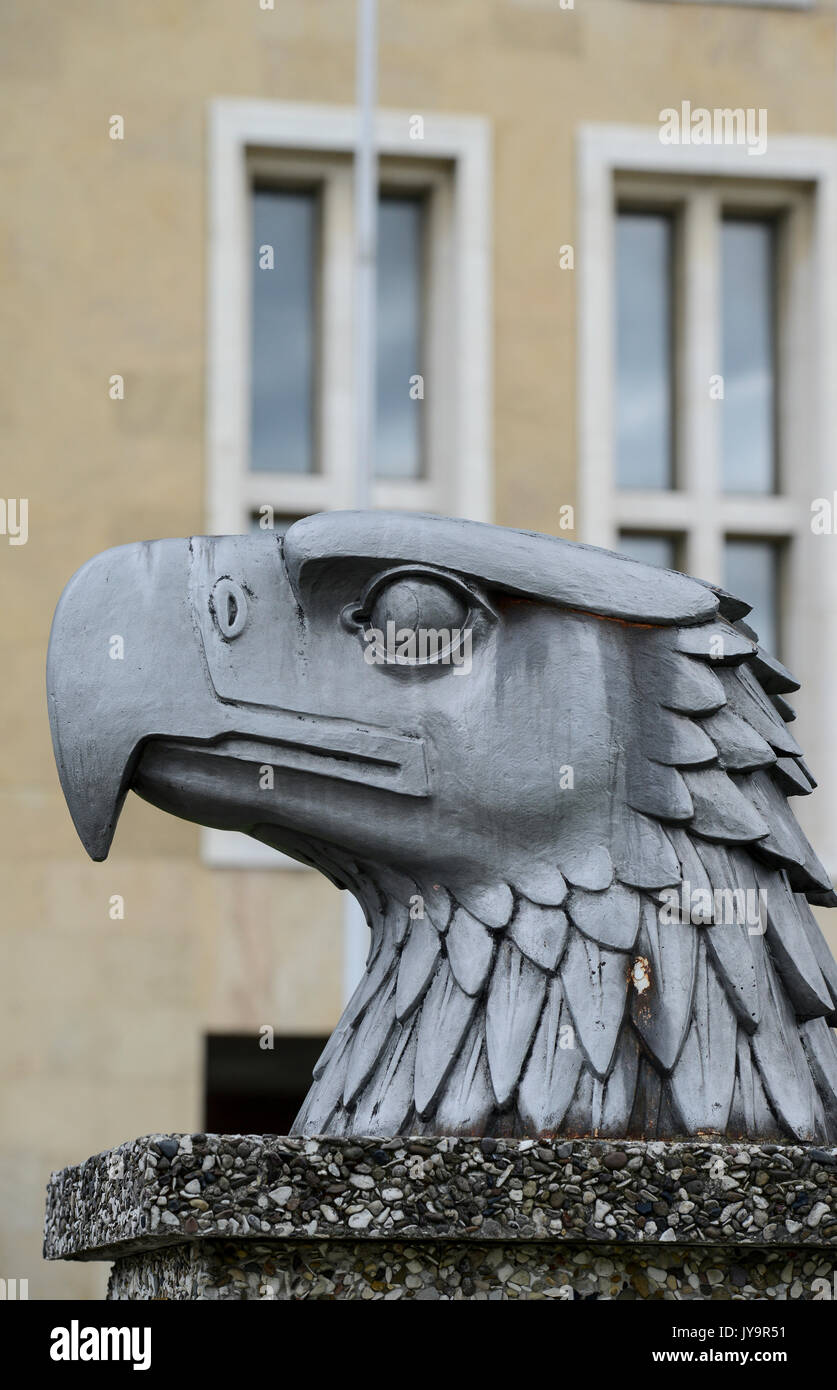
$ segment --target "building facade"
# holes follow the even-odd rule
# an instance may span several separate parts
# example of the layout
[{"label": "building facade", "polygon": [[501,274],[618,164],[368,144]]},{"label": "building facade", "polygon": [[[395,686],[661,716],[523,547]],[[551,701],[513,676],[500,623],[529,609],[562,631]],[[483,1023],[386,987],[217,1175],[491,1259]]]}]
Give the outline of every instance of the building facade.
[{"label": "building facade", "polygon": [[[354,0],[156,0],[65,5],[20,0],[0,10],[2,374],[4,636],[2,846],[5,899],[0,1114],[0,1278],[28,1279],[30,1297],[101,1296],[104,1272],[96,1266],[43,1266],[38,1246],[48,1171],[145,1132],[269,1127],[261,1117],[289,1115],[319,1042],[334,1026],[359,961],[338,892],[323,879],[248,842],[169,819],[130,796],[107,863],[87,863],[58,789],[42,688],[51,612],[68,577],[94,552],[135,539],[285,526],[300,514],[353,504],[353,192]],[[830,729],[830,695],[837,682],[837,523],[837,154],[834,4],[692,0],[381,0],[378,139],[380,157],[376,505],[462,515],[617,548],[724,583],[754,601],[757,623],[803,682],[796,730],[822,786],[798,813],[830,871],[837,875],[837,755]]]}]

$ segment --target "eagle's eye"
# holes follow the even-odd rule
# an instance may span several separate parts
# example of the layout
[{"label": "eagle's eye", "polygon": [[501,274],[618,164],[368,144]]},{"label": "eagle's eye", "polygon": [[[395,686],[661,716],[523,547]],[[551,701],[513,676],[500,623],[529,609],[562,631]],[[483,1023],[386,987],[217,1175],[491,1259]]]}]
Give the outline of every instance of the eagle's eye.
[{"label": "eagle's eye", "polygon": [[373,599],[368,611],[368,624],[385,632],[388,622],[394,623],[397,629],[408,629],[418,633],[422,628],[443,631],[465,627],[469,608],[460,595],[441,582],[417,576],[409,576],[393,581],[383,587]]},{"label": "eagle's eye", "polygon": [[348,627],[362,633],[367,644],[366,658],[370,663],[400,666],[425,666],[449,663],[461,667],[466,655],[470,664],[472,623],[487,611],[487,606],[460,580],[449,574],[403,567],[377,575],[367,586],[359,602],[350,605],[343,611],[343,620]]},{"label": "eagle's eye", "polygon": [[246,624],[248,613],[248,608],[246,595],[242,587],[227,575],[216,581],[210,596],[210,610],[220,635],[227,640],[232,640],[240,634]]}]

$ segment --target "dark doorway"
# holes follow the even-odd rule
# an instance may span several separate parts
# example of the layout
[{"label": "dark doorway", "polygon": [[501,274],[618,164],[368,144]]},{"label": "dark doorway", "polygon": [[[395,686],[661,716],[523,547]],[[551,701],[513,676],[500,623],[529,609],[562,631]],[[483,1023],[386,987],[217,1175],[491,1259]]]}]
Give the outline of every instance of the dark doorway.
[{"label": "dark doorway", "polygon": [[326,1037],[275,1036],[273,1050],[260,1047],[259,1035],[212,1035],[207,1037],[205,1052],[205,1130],[212,1133],[288,1134],[311,1084],[313,1068],[327,1041]]}]

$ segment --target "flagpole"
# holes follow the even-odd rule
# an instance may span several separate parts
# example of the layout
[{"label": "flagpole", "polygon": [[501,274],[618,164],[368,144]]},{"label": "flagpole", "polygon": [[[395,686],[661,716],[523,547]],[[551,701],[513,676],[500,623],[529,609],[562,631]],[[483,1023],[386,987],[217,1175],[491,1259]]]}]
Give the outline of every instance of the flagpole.
[{"label": "flagpole", "polygon": [[355,158],[354,211],[355,259],[355,339],[354,346],[355,400],[355,505],[362,510],[372,505],[372,480],[374,476],[376,378],[376,286],[378,178],[375,133],[375,112],[377,104],[377,0],[358,0],[357,23],[356,76],[358,122]]},{"label": "flagpole", "polygon": [[[354,506],[359,509],[371,508],[375,463],[376,371],[376,284],[378,183],[375,117],[377,102],[377,0],[357,0],[356,51],[356,88],[357,130],[354,163],[354,351],[353,355],[355,423],[354,440]],[[368,946],[368,930],[362,908],[353,895],[347,892],[344,913],[344,945],[343,998],[348,1001],[362,975]]]}]

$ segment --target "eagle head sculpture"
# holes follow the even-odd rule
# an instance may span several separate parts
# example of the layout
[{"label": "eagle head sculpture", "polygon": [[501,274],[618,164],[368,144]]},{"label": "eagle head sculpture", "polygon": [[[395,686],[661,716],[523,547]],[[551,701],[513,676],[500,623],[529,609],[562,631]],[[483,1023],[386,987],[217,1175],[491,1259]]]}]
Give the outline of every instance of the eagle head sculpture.
[{"label": "eagle head sculpture", "polygon": [[783,696],[798,686],[743,621],[748,605],[702,582],[594,548],[538,534],[431,516],[348,512],[308,516],[286,532],[156,541],[117,548],[93,558],[70,580],[55,614],[48,659],[48,698],[55,754],[65,795],[80,837],[93,859],[105,858],[127,790],[182,818],[248,834],[315,867],[362,902],[372,935],[366,971],[320,1060],[294,1132],[342,1135],[407,1133],[675,1138],[695,1135],[824,1141],[837,1138],[837,969],[808,904],[834,905],[832,884],[794,819],[786,799],[815,785],[786,722],[794,716]]}]

